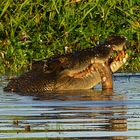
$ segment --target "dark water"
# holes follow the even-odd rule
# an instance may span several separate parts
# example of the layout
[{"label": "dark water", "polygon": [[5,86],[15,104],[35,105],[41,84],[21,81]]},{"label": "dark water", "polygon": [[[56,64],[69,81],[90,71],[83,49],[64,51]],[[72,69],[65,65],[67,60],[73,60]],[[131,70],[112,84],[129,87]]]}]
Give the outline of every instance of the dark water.
[{"label": "dark water", "polygon": [[7,138],[30,138],[34,137],[39,138],[64,138],[75,139],[73,138],[82,139],[94,139],[101,140],[105,139],[110,140],[119,140],[140,139],[140,74],[132,75],[123,75],[117,74],[114,78],[114,92],[100,92],[100,86],[97,86],[95,90],[79,91],[71,91],[67,92],[55,93],[41,94],[41,96],[22,96],[18,94],[14,93],[7,93],[2,90],[6,83],[1,81],[0,86],[0,139]]}]

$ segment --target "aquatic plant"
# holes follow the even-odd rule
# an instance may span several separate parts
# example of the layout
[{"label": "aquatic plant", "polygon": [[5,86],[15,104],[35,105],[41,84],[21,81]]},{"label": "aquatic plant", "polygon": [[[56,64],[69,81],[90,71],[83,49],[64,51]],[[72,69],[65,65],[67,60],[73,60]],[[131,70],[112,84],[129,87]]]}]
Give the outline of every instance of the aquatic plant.
[{"label": "aquatic plant", "polygon": [[64,53],[64,48],[67,47],[71,50],[78,50],[82,48],[91,47],[97,44],[105,38],[111,34],[120,34],[128,37],[128,51],[130,58],[127,64],[123,69],[123,71],[140,71],[140,13],[140,5],[139,0],[64,0],[22,0],[4,0],[0,2],[0,65],[0,74],[2,75],[8,73],[10,70],[10,73],[17,73],[29,68],[31,63],[33,59],[43,59],[49,57],[53,55],[60,54]]}]

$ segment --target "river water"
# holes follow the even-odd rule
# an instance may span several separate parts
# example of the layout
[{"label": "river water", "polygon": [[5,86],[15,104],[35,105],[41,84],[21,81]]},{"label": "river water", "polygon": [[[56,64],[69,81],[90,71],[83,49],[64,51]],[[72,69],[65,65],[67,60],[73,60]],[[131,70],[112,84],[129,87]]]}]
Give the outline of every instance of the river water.
[{"label": "river water", "polygon": [[22,95],[15,93],[9,93],[3,92],[3,88],[7,83],[7,81],[1,80],[0,85],[0,139],[9,138],[46,138],[50,139],[51,138],[76,139],[109,140],[123,140],[140,139],[140,74],[139,73],[135,74],[118,74],[114,75],[114,91],[112,92],[106,91],[102,92],[100,84],[93,90],[89,90],[73,91],[57,93],[47,93],[35,94],[31,96]]}]

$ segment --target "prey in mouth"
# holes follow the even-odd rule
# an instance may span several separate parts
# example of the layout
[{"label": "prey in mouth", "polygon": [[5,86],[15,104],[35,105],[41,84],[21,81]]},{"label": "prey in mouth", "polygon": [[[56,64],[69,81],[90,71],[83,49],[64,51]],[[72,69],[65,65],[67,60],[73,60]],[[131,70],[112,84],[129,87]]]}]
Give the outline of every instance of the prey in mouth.
[{"label": "prey in mouth", "polygon": [[112,54],[108,61],[108,63],[110,66],[111,70],[113,73],[119,70],[126,62],[128,58],[128,54],[126,52],[126,44],[127,38],[123,36],[116,36],[114,41],[113,37],[114,39],[114,36],[108,39],[109,44],[112,44],[112,48],[114,53]]}]

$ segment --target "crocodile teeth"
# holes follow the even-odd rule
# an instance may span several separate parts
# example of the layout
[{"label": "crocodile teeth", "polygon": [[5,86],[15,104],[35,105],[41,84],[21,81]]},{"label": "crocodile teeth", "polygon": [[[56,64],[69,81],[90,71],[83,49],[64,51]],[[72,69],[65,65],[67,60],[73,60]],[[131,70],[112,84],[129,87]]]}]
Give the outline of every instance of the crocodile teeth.
[{"label": "crocodile teeth", "polygon": [[92,72],[93,71],[95,70],[93,66],[90,68]]},{"label": "crocodile teeth", "polygon": [[102,81],[105,82],[107,78],[105,76],[104,78],[103,76]]},{"label": "crocodile teeth", "polygon": [[123,62],[126,63],[126,58],[123,58]]},{"label": "crocodile teeth", "polygon": [[125,64],[128,58],[128,54],[127,53],[123,59],[123,61]]},{"label": "crocodile teeth", "polygon": [[116,67],[116,63],[114,63],[113,65],[114,69]]},{"label": "crocodile teeth", "polygon": [[105,66],[104,62],[102,65]]}]

